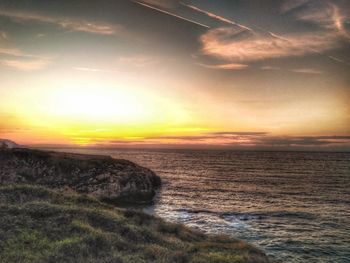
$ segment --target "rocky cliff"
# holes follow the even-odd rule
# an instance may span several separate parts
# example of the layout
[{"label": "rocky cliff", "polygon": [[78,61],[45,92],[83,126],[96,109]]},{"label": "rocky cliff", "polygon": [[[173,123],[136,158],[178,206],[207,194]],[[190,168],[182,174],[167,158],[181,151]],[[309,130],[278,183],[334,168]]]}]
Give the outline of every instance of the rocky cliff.
[{"label": "rocky cliff", "polygon": [[0,149],[5,149],[5,148],[9,149],[16,148],[20,148],[20,146],[14,142],[10,140],[5,139],[1,139],[0,137]]},{"label": "rocky cliff", "polygon": [[0,149],[0,185],[15,184],[33,184],[40,185],[55,189],[70,189],[79,193],[91,195],[103,201],[119,203],[123,202],[132,203],[148,202],[152,200],[155,194],[155,190],[160,186],[161,182],[160,178],[148,169],[126,160],[117,160],[107,156],[98,156],[63,153],[42,151],[22,148],[12,148],[4,147]]}]

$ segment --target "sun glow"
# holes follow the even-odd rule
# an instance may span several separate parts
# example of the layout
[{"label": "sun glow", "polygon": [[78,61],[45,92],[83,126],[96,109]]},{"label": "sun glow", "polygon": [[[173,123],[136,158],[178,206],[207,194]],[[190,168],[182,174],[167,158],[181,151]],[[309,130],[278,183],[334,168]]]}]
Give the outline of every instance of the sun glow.
[{"label": "sun glow", "polygon": [[[154,136],[160,136],[166,134],[182,134],[192,128],[193,117],[183,104],[175,98],[162,95],[158,92],[152,91],[147,87],[129,84],[109,85],[100,86],[96,83],[79,83],[73,80],[66,82],[58,83],[48,87],[43,84],[39,85],[28,94],[25,89],[21,94],[16,94],[16,104],[9,100],[8,108],[12,108],[16,114],[17,124],[21,119],[28,131],[18,131],[20,138],[14,133],[10,134],[23,144],[29,141],[46,144],[52,142],[67,144],[89,145],[104,142],[120,140],[131,141],[140,140]],[[34,138],[28,135],[37,132],[38,136]]]},{"label": "sun glow", "polygon": [[144,122],[150,119],[152,115],[152,108],[141,98],[134,93],[125,89],[99,88],[67,88],[65,89],[57,89],[50,97],[50,105],[51,113],[59,117],[67,117],[79,120],[89,120],[95,122],[116,122],[121,123],[140,122]]}]

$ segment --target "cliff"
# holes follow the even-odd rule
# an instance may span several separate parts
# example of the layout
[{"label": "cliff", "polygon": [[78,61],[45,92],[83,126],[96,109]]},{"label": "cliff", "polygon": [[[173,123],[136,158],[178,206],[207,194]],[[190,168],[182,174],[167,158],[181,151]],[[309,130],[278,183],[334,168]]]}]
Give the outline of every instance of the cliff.
[{"label": "cliff", "polygon": [[0,149],[5,149],[20,148],[20,146],[14,142],[10,140],[5,139],[1,139],[0,137]]},{"label": "cliff", "polygon": [[126,202],[131,203],[150,202],[154,196],[156,189],[160,186],[161,182],[160,178],[148,169],[126,160],[117,160],[107,156],[99,156],[41,151],[22,148],[16,148],[10,149],[6,147],[0,149],[0,185],[17,184],[31,184],[40,185],[55,189],[70,189],[82,194],[88,194],[104,201],[116,203]]}]

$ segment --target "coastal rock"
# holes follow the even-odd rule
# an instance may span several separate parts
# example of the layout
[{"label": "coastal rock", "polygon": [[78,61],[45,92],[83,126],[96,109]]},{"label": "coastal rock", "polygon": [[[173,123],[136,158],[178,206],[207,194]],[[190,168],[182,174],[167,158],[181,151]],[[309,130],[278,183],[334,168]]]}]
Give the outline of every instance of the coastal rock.
[{"label": "coastal rock", "polygon": [[153,199],[156,189],[161,185],[161,180],[155,173],[148,169],[126,160],[117,160],[108,156],[88,155],[42,151],[23,148],[16,148],[4,147],[0,149],[0,185],[15,184],[35,184],[57,189],[70,189],[79,193],[91,195],[101,200],[114,203],[138,203],[149,202]]},{"label": "coastal rock", "polygon": [[10,140],[5,139],[1,139],[0,137],[0,149],[7,149],[20,148],[20,146],[14,142]]}]

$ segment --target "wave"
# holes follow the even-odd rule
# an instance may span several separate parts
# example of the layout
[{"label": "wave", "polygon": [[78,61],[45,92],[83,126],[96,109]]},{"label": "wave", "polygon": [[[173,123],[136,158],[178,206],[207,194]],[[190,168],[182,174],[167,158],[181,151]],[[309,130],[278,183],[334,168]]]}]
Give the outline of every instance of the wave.
[{"label": "wave", "polygon": [[250,212],[222,212],[204,209],[177,209],[174,211],[178,212],[192,214],[210,214],[215,215],[221,218],[226,219],[232,218],[245,221],[250,220],[260,220],[270,218],[295,218],[306,219],[311,220],[316,218],[317,216],[311,213],[305,212],[286,211],[282,211]]}]

